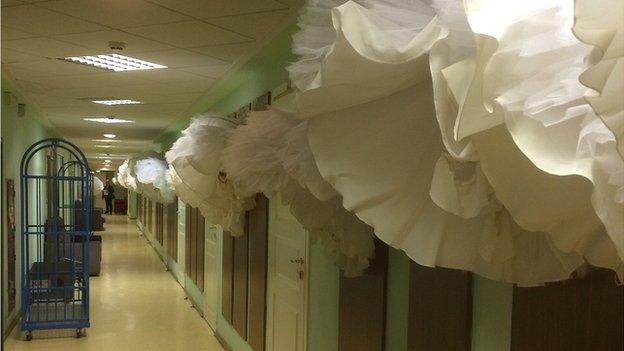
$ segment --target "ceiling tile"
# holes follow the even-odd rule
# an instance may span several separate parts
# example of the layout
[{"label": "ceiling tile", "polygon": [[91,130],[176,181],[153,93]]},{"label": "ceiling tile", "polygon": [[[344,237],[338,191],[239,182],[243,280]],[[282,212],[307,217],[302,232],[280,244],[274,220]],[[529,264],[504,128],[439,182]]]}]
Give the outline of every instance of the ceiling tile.
[{"label": "ceiling tile", "polygon": [[51,89],[67,89],[86,88],[102,86],[110,86],[114,87],[121,86],[143,85],[151,83],[151,81],[126,75],[127,72],[112,72],[108,73],[100,73],[84,75],[70,76],[59,76],[37,77],[28,80],[42,85]]},{"label": "ceiling tile", "polygon": [[287,6],[299,8],[305,4],[305,0],[275,0]]},{"label": "ceiling tile", "polygon": [[240,57],[244,54],[250,52],[256,43],[251,42],[247,42],[243,43],[230,44],[211,46],[207,46],[191,48],[191,50],[211,56],[217,58],[228,61],[234,61]]},{"label": "ceiling tile", "polygon": [[180,68],[179,70],[186,72],[192,73],[198,75],[205,76],[203,77],[217,78],[221,76],[226,73],[228,69],[233,65],[230,64],[224,64],[220,65],[214,65],[200,66]]},{"label": "ceiling tile", "polygon": [[187,0],[150,0],[150,1],[197,18],[208,18],[222,16],[227,16],[248,13],[263,12],[284,9],[289,6],[274,0],[211,0],[207,1]]},{"label": "ceiling tile", "polygon": [[49,107],[59,107],[76,106],[89,107],[90,102],[83,101],[69,98],[60,98],[60,97],[47,94],[38,94],[32,93],[28,94],[28,98],[32,100],[36,105],[44,110]]},{"label": "ceiling tile", "polygon": [[250,39],[235,33],[214,26],[200,21],[186,21],[184,22],[172,23],[159,25],[130,28],[126,29],[128,32],[183,48],[234,43],[252,41]]},{"label": "ceiling tile", "polygon": [[56,59],[45,59],[40,61],[24,62],[11,63],[3,64],[3,68],[12,73],[12,75],[18,78],[27,79],[25,78],[52,76],[89,74],[100,73],[103,71],[102,70],[95,68]]},{"label": "ceiling tile", "polygon": [[9,63],[24,62],[44,60],[46,59],[40,56],[23,53],[12,49],[3,48],[1,53],[1,57],[2,63]]},{"label": "ceiling tile", "polygon": [[22,52],[52,58],[58,58],[70,56],[96,54],[98,50],[91,49],[76,45],[55,40],[50,38],[40,37],[36,38],[33,38],[5,41],[2,42],[2,49],[8,48]]},{"label": "ceiling tile", "polygon": [[188,17],[165,8],[140,0],[110,0],[106,1],[98,0],[60,0],[46,2],[39,5],[50,9],[104,25],[113,28],[120,28],[140,26],[179,21],[188,20]]},{"label": "ceiling tile", "polygon": [[2,0],[1,3],[1,7],[6,7],[10,6],[23,5],[24,3],[24,2],[17,0]]},{"label": "ceiling tile", "polygon": [[294,22],[298,13],[285,10],[271,12],[241,15],[206,19],[207,22],[232,31],[257,39],[263,38],[265,36],[271,31],[276,29],[275,23],[283,23],[289,19]]},{"label": "ceiling tile", "polygon": [[134,94],[131,98],[142,101],[146,103],[182,103],[180,102],[190,103],[194,102],[204,94],[200,92],[189,92],[187,93],[180,93],[158,94],[152,94],[146,93]]},{"label": "ceiling tile", "polygon": [[[170,85],[157,82],[151,82],[145,85],[113,86],[97,86],[82,88],[64,89],[60,89],[48,92],[49,95],[78,99],[81,98],[110,98],[131,99],[135,99],[135,96],[142,94],[167,94],[176,90]],[[106,106],[96,104],[90,104],[95,108]],[[121,108],[124,106],[115,106],[112,108]],[[185,92],[184,90],[176,92],[181,93]]]},{"label": "ceiling tile", "polygon": [[118,30],[107,30],[101,31],[85,33],[53,36],[53,38],[62,41],[95,49],[101,53],[107,53],[112,51],[108,43],[111,41],[123,42],[127,45],[121,53],[124,54],[130,54],[140,52],[166,50],[174,49],[169,45],[155,41],[143,38]]},{"label": "ceiling tile", "polygon": [[143,79],[150,80],[169,85],[173,91],[178,90],[188,92],[203,92],[209,89],[214,83],[215,79],[198,75],[191,73],[173,69],[165,69],[167,70],[149,71],[141,71],[127,72],[135,77]]},{"label": "ceiling tile", "polygon": [[2,26],[0,31],[1,33],[1,37],[2,41],[9,40],[28,38],[36,37],[40,35],[28,33],[24,31],[7,27],[3,26]]},{"label": "ceiling tile", "polygon": [[170,68],[175,68],[193,66],[209,65],[218,64],[223,64],[225,61],[202,54],[182,49],[175,49],[173,50],[139,53],[132,55],[133,57],[152,62],[164,65]]},{"label": "ceiling tile", "polygon": [[42,35],[49,35],[75,33],[105,29],[105,27],[55,12],[33,5],[17,6],[4,8],[1,15],[2,25],[10,28],[27,31],[27,32]]}]

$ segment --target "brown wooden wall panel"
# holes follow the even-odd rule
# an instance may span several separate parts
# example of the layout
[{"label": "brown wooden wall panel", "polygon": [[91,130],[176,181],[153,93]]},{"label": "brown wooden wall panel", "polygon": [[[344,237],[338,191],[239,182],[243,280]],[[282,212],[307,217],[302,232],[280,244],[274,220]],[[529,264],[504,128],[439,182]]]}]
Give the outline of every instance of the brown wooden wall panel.
[{"label": "brown wooden wall panel", "polygon": [[410,274],[410,290],[408,336],[408,351],[428,351],[433,350],[456,351],[467,351],[471,349],[472,299],[472,283],[470,273],[452,269],[423,267],[411,261]]},{"label": "brown wooden wall panel", "polygon": [[222,239],[222,289],[221,293],[222,295],[221,299],[222,303],[222,315],[228,323],[232,324],[233,302],[233,272],[234,264],[233,266],[234,241],[229,232],[223,232]]},{"label": "brown wooden wall panel", "polygon": [[154,227],[155,236],[156,240],[162,245],[163,245],[164,241],[163,242],[164,234],[164,207],[162,203],[156,203],[155,206],[155,229]]},{"label": "brown wooden wall panel", "polygon": [[203,292],[204,290],[204,276],[205,254],[205,223],[204,218],[201,214],[199,210],[197,210],[196,217],[196,238],[195,242],[196,248],[196,254],[195,258],[196,264],[196,273],[194,281],[199,290]]},{"label": "brown wooden wall panel", "polygon": [[190,250],[188,256],[187,256],[190,262],[190,270],[188,275],[194,283],[195,282],[197,273],[197,247],[196,243],[197,229],[197,210],[192,207],[191,212],[189,229],[190,231],[190,236],[188,237]]},{"label": "brown wooden wall panel", "polygon": [[153,228],[153,203],[152,201],[148,199],[147,202],[147,225],[148,231],[152,234],[154,233]]},{"label": "brown wooden wall panel", "polygon": [[348,278],[341,275],[340,280],[339,305],[339,351],[345,351],[357,350],[362,351],[383,351],[385,347],[386,294],[388,262],[388,246],[376,239],[375,259],[371,261],[371,266],[359,277]]},{"label": "brown wooden wall panel", "polygon": [[138,194],[137,197],[137,201],[138,211],[137,218],[142,224],[143,222],[142,215],[143,207],[142,198],[140,194]]},{"label": "brown wooden wall panel", "polygon": [[616,285],[614,272],[595,269],[582,279],[576,279],[564,282],[549,284],[545,287],[515,288],[513,302],[511,351],[624,351],[624,287]]},{"label": "brown wooden wall panel", "polygon": [[266,299],[267,265],[268,233],[268,199],[262,194],[256,195],[256,207],[249,214],[248,218],[249,256],[248,301],[247,342],[254,351],[264,351],[265,345],[266,323]]},{"label": "brown wooden wall panel", "polygon": [[248,234],[242,236],[234,237],[233,264],[233,307],[232,324],[235,329],[242,338],[246,340],[247,334],[248,293]]}]

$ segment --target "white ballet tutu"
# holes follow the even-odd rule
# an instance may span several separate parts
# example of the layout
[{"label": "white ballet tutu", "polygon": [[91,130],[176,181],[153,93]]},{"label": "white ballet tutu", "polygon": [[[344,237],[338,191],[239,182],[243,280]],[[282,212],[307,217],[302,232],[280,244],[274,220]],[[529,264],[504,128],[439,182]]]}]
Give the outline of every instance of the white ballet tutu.
[{"label": "white ballet tutu", "polygon": [[[376,235],[423,265],[467,269],[490,278],[529,285],[564,279],[585,262],[613,269],[624,278],[624,221],[620,178],[624,167],[613,133],[618,123],[607,122],[617,111],[599,115],[583,98],[589,91],[578,82],[580,74],[589,68],[590,49],[572,35],[573,11],[569,1],[440,1],[427,6],[411,1],[386,2],[383,12],[367,3],[350,1],[328,10],[327,2],[319,13],[318,2],[311,2],[308,9],[324,19],[314,19],[314,32],[330,30],[332,42],[315,45],[323,53],[304,57],[290,74],[298,89],[295,109],[298,118],[307,119],[309,143],[321,176],[343,197],[345,207],[374,228]],[[409,25],[402,19],[407,15],[422,19]],[[295,40],[294,53],[303,52],[302,41]],[[307,25],[295,36],[305,38]],[[419,15],[406,13],[406,7]]]}]

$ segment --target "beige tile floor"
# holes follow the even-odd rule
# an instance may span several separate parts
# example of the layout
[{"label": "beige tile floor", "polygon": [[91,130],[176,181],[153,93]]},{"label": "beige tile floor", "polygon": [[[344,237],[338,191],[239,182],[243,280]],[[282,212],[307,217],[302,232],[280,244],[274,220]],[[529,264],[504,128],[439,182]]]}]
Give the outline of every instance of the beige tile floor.
[{"label": "beige tile floor", "polygon": [[154,251],[139,233],[134,222],[127,220],[125,216],[108,215],[105,231],[100,233],[103,237],[102,271],[100,277],[91,277],[91,325],[85,338],[77,339],[73,337],[73,332],[35,332],[33,341],[23,341],[18,326],[4,344],[4,349],[8,351],[26,350],[31,351],[132,351],[136,350],[145,351],[223,351],[208,325],[190,306],[181,287],[167,271]]}]

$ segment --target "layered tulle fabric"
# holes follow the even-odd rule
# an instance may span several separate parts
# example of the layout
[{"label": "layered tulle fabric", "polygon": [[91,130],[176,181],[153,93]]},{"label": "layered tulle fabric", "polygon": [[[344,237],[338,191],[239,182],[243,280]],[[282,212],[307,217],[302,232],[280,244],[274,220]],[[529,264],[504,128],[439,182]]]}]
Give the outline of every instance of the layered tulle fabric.
[{"label": "layered tulle fabric", "polygon": [[235,194],[232,186],[222,168],[222,151],[225,145],[227,132],[237,125],[233,122],[221,116],[206,115],[194,118],[189,126],[166,154],[166,161],[173,166],[174,172],[170,172],[169,176],[177,194],[182,200],[199,208],[202,214],[212,223],[221,225],[226,231],[230,231],[234,235],[242,235],[244,231],[244,212],[253,206],[253,202],[249,199],[240,197]]},{"label": "layered tulle fabric", "polygon": [[[373,7],[351,1],[328,11],[319,12],[314,1],[309,8],[326,16],[316,24],[330,23],[333,42],[322,45],[324,54],[315,56],[317,69],[301,69],[312,57],[305,57],[290,74],[306,71],[306,76],[292,75],[299,88],[296,104],[297,117],[308,119],[310,146],[321,174],[344,198],[344,206],[374,228],[377,235],[389,244],[402,249],[418,263],[470,270],[491,278],[528,285],[563,279],[586,261],[616,270],[622,278],[624,250],[623,210],[616,200],[617,178],[623,164],[615,149],[615,139],[583,98],[587,91],[577,80],[586,68],[589,49],[572,35],[572,6],[563,1],[466,1],[434,1],[428,11],[411,8],[430,20],[424,25],[405,26],[402,21],[406,5],[385,7],[383,16]],[[305,41],[295,41],[295,52],[306,51],[298,46]],[[387,35],[394,30],[402,33],[398,36]],[[304,39],[306,27],[297,36]]]},{"label": "layered tulle fabric", "polygon": [[574,28],[574,32],[580,40],[594,47],[599,51],[596,56],[592,58],[591,65],[581,76],[581,83],[594,90],[586,95],[588,101],[607,127],[611,130],[617,139],[618,149],[621,155],[624,155],[624,100],[621,93],[624,89],[624,36],[624,2],[617,0],[599,0],[595,1],[581,0],[575,2],[576,22]]},{"label": "layered tulle fabric", "polygon": [[134,167],[137,181],[149,188],[150,186],[155,188],[156,192],[151,191],[147,193],[153,196],[153,200],[165,203],[172,203],[175,199],[175,194],[167,182],[166,173],[168,169],[167,163],[163,160],[152,157],[142,159],[137,161]]},{"label": "layered tulle fabric", "polygon": [[132,168],[130,165],[130,160],[126,160],[118,167],[118,171],[116,175],[117,180],[120,185],[128,189],[135,191],[137,190],[137,183],[135,177],[131,173]]},{"label": "layered tulle fabric", "polygon": [[[592,263],[604,259],[605,254],[595,254],[595,250],[588,246],[588,239],[604,226],[608,235],[600,240],[613,242],[618,253],[607,266],[621,272],[624,250],[624,207],[616,202],[613,195],[617,188],[608,181],[624,167],[624,163],[615,146],[615,138],[584,99],[587,89],[579,81],[579,76],[587,67],[590,48],[575,38],[572,32],[574,17],[572,2],[560,0],[547,1],[483,1],[468,12],[468,18],[477,38],[477,63],[471,68],[467,59],[449,67],[447,81],[454,96],[460,96],[471,84],[480,87],[475,94],[469,89],[465,99],[459,102],[460,108],[455,127],[455,138],[470,138],[481,159],[482,168],[500,199],[524,228],[547,232],[561,250],[579,252]],[[496,15],[499,21],[488,22],[483,19]]]},{"label": "layered tulle fabric", "polygon": [[104,188],[104,184],[98,177],[94,176],[93,175],[92,191],[92,195],[95,196],[99,196],[102,192]]},{"label": "layered tulle fabric", "polygon": [[265,111],[251,112],[244,124],[231,131],[224,154],[224,167],[239,196],[250,196],[261,192],[275,200],[280,198],[284,205],[289,206],[291,213],[310,234],[312,241],[318,241],[333,258],[337,265],[344,270],[346,276],[360,275],[374,255],[373,230],[353,214],[342,207],[340,197],[320,175],[309,148],[307,138],[307,122],[296,120],[292,114],[276,109]]}]

